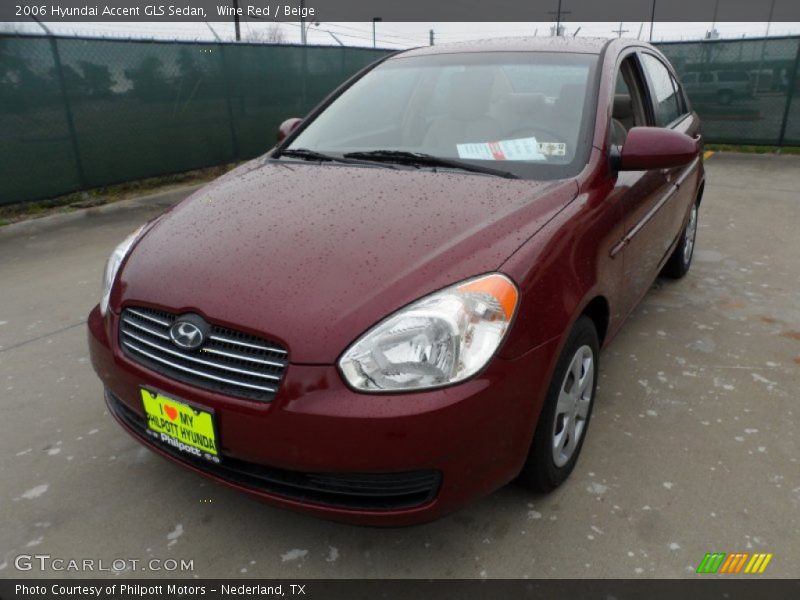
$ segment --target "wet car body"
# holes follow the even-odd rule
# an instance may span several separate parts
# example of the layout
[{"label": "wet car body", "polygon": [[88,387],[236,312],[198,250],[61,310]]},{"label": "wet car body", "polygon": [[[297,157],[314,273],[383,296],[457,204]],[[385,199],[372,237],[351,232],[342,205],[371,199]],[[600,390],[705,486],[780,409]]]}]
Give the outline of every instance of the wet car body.
[{"label": "wet car body", "polygon": [[[698,118],[689,110],[667,128],[697,139],[694,159],[672,168],[619,170],[620,148],[611,134],[619,100],[614,86],[621,64],[646,53],[665,61],[653,47],[633,41],[564,40],[507,40],[410,51],[399,56],[512,52],[580,53],[598,57],[587,94],[593,97],[580,142],[585,158],[570,176],[555,179],[503,178],[443,169],[295,160],[270,154],[240,166],[147,225],[125,257],[110,293],[106,315],[97,306],[89,316],[89,341],[93,365],[104,384],[110,411],[130,434],[164,456],[217,481],[277,505],[361,524],[404,525],[437,518],[512,481],[525,468],[553,376],[573,328],[581,318],[591,320],[601,346],[607,345],[681,243],[681,237],[702,194],[703,176]],[[338,366],[345,350],[377,323],[414,302],[454,284],[487,273],[500,273],[515,285],[519,297],[509,330],[491,359],[474,375],[454,385],[403,392],[369,393],[349,385]],[[162,336],[181,315],[196,315],[223,339],[239,340],[234,353],[261,346],[276,381],[261,399],[194,379],[190,362],[172,372],[133,349]],[[142,386],[213,413],[221,453],[219,464],[194,458],[148,434],[141,399]],[[285,148],[353,82],[349,82],[320,105],[277,149]],[[639,73],[643,101],[649,101],[648,75]],[[640,116],[653,126],[658,106]]]}]

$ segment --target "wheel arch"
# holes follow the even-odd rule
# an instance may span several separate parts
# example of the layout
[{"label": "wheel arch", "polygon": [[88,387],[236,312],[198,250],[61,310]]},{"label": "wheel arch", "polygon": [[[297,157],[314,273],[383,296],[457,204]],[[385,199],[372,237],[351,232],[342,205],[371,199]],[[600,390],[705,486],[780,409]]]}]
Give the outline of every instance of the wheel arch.
[{"label": "wheel arch", "polygon": [[705,179],[703,179],[700,183],[700,184],[698,188],[696,200],[696,204],[699,206],[701,204],[704,192],[705,186]]},{"label": "wheel arch", "polygon": [[595,295],[584,307],[578,317],[583,316],[587,316],[594,324],[598,335],[600,346],[602,347],[607,338],[609,328],[610,314],[610,307],[607,299],[602,295]]}]

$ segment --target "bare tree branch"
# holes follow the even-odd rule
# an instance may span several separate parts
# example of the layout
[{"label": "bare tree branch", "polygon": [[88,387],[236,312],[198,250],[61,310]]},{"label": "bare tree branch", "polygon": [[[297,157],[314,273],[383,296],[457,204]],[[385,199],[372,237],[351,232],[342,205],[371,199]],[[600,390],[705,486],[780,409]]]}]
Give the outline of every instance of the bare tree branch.
[{"label": "bare tree branch", "polygon": [[286,40],[284,32],[277,23],[266,29],[261,28],[255,29],[250,29],[249,31],[244,37],[245,41],[260,43],[273,43],[275,44],[284,43]]}]

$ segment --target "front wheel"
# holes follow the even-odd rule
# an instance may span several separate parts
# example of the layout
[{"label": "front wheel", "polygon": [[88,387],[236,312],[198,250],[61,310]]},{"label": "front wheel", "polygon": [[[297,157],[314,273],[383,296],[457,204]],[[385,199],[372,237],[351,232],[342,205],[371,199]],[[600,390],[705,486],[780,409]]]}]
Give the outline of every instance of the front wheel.
[{"label": "front wheel", "polygon": [[559,486],[569,475],[577,462],[589,423],[593,405],[597,382],[599,350],[599,339],[593,322],[588,317],[582,316],[578,320],[572,330],[557,363],[540,416],[530,453],[519,479],[522,484],[537,491],[548,492]]},{"label": "front wheel", "polygon": [[698,205],[696,201],[692,208],[688,222],[683,231],[676,247],[662,270],[662,274],[667,277],[675,279],[682,278],[689,270],[692,261],[696,238],[698,214]]}]

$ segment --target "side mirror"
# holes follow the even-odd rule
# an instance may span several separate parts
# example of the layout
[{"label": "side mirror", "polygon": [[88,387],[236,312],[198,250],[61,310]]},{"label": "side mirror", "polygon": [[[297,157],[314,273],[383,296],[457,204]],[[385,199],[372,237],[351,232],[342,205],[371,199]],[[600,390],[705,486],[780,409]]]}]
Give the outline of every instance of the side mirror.
[{"label": "side mirror", "polygon": [[277,141],[280,142],[282,141],[293,132],[302,121],[302,119],[296,117],[284,120],[279,127],[277,134]]},{"label": "side mirror", "polygon": [[683,133],[656,127],[633,127],[628,133],[621,151],[618,162],[618,170],[642,170],[671,168],[684,165],[692,161],[698,154],[699,150],[698,141]]}]

